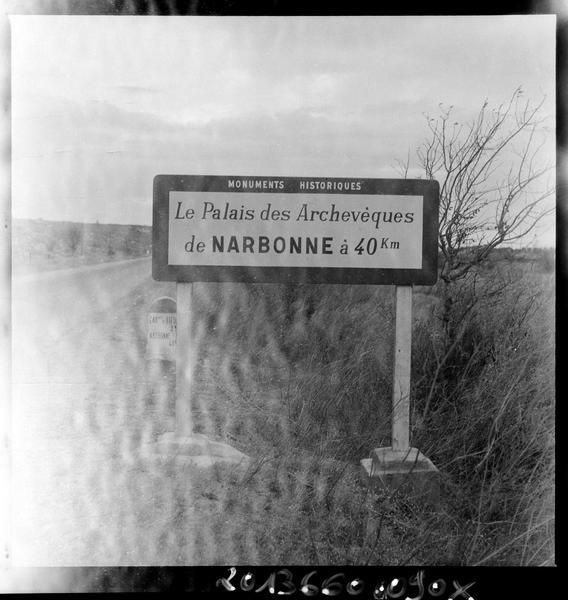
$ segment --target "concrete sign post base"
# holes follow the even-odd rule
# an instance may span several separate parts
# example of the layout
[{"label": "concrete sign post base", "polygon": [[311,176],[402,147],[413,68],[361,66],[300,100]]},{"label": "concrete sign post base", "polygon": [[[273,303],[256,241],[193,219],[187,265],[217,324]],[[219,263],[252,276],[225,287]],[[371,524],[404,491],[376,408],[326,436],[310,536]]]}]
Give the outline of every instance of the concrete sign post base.
[{"label": "concrete sign post base", "polygon": [[248,468],[250,460],[248,456],[228,444],[211,440],[204,435],[195,433],[181,437],[174,432],[169,432],[162,435],[158,441],[150,446],[150,454],[155,458],[161,461],[175,461],[176,463],[192,465],[199,467],[210,467],[215,465],[224,464],[234,467]]},{"label": "concrete sign post base", "polygon": [[395,450],[391,447],[375,448],[370,458],[361,460],[363,468],[372,483],[390,490],[400,489],[406,497],[419,499],[433,505],[438,505],[440,494],[440,487],[439,472],[433,463],[416,448],[409,448],[405,450]]}]

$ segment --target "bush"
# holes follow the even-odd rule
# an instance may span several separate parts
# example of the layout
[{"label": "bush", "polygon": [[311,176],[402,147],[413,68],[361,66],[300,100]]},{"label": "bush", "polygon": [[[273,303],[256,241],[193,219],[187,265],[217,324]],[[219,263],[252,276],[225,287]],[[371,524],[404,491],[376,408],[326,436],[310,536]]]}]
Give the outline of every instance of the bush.
[{"label": "bush", "polygon": [[[541,564],[552,561],[554,424],[552,278],[503,265],[481,275],[473,286],[464,283],[453,307],[454,346],[448,349],[443,320],[443,286],[414,295],[412,386],[412,444],[422,450],[440,468],[443,484],[442,503],[436,513],[398,493],[387,497],[344,482],[342,468],[353,474],[375,446],[390,445],[394,301],[393,289],[367,286],[305,286],[311,300],[283,285],[210,284],[198,286],[197,309],[202,316],[194,335],[218,348],[216,403],[201,410],[211,420],[202,427],[261,460],[261,468],[250,476],[266,487],[266,499],[282,551],[276,562],[296,560],[284,537],[311,528],[314,543],[303,559],[339,563],[355,560],[441,564]],[[292,483],[278,474],[276,488],[265,478],[304,456],[320,467],[330,461],[339,466],[321,481],[320,500],[302,496]],[[299,512],[293,526],[280,520],[295,507]],[[382,552],[384,535],[389,536],[389,553]],[[332,524],[342,523],[340,532]]]},{"label": "bush", "polygon": [[[500,296],[483,298],[464,326],[460,344],[447,357],[445,368],[437,371],[438,378],[419,388],[415,401],[419,415],[429,402],[429,409],[416,433],[415,442],[445,474],[453,490],[453,514],[465,524],[472,525],[466,551],[459,561],[469,564],[479,561],[504,562],[508,564],[535,564],[552,553],[549,518],[552,513],[553,483],[554,379],[553,334],[551,290],[535,288],[529,281],[521,280],[515,285],[508,285]],[[531,534],[540,536],[540,551],[529,556],[529,533],[533,527],[538,528]],[[436,360],[421,365],[435,373]],[[415,348],[415,354],[429,351],[431,343],[424,348]],[[505,553],[494,553],[499,546],[507,544]],[[428,381],[428,372],[421,375]]]}]

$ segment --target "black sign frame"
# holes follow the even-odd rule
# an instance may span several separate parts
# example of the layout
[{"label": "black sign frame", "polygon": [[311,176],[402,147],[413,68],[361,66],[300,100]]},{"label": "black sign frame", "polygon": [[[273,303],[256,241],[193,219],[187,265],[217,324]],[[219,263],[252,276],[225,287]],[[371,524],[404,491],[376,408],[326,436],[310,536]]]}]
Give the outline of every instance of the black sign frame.
[{"label": "black sign frame", "polygon": [[[285,177],[193,175],[169,175],[162,174],[154,176],[153,191],[152,270],[153,279],[160,281],[197,282],[305,283],[396,285],[432,285],[436,283],[438,272],[438,231],[439,185],[435,180],[309,177]],[[265,192],[291,193],[330,194],[423,195],[422,269],[410,269],[331,267],[272,267],[168,265],[169,213],[169,195],[170,191],[190,191],[259,194],[259,201]],[[240,186],[235,188],[235,182],[240,182]],[[270,186],[277,183],[278,189]]]}]

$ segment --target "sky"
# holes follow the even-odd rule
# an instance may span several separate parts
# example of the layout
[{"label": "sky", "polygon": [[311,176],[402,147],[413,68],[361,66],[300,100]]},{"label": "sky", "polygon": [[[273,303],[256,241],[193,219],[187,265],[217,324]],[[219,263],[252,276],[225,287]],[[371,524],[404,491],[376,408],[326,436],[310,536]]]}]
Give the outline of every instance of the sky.
[{"label": "sky", "polygon": [[[437,115],[440,103],[452,105],[456,121],[474,117],[486,98],[493,107],[505,102],[520,84],[526,97],[538,103],[544,96],[547,132],[542,154],[553,163],[555,156],[555,16],[545,15],[445,17],[198,17],[11,16],[12,112],[12,217],[151,225],[152,181],[156,174],[242,175],[336,177],[397,177],[396,159],[414,158],[416,148],[427,135],[426,114]],[[554,221],[552,217],[537,231],[536,245],[554,246]]]}]

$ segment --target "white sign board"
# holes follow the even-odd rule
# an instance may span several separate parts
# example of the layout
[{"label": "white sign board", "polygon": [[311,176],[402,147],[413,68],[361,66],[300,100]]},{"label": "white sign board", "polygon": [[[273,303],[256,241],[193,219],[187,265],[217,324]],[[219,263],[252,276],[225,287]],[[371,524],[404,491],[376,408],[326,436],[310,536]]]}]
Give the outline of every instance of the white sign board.
[{"label": "white sign board", "polygon": [[316,260],[319,267],[358,268],[422,269],[423,196],[382,195],[379,199],[363,195],[289,194],[266,193],[262,194],[230,193],[206,193],[187,191],[171,191],[169,195],[169,232],[168,261],[169,265],[285,267],[310,267]]}]

